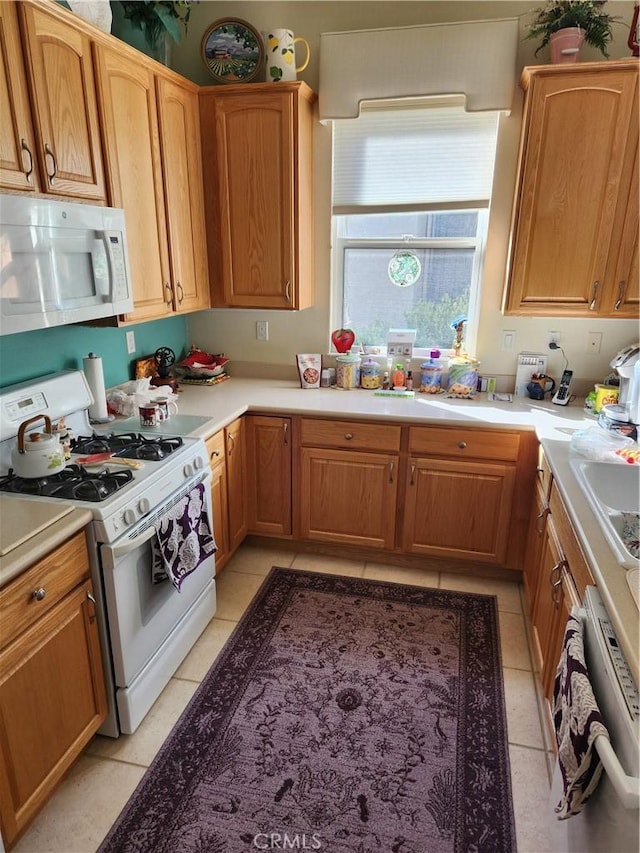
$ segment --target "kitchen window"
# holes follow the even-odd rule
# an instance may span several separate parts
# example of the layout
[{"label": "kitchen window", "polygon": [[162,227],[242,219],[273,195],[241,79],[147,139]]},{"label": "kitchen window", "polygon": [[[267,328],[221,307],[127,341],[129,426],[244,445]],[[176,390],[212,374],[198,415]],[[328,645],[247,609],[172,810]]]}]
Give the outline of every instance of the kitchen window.
[{"label": "kitchen window", "polygon": [[354,328],[359,344],[385,349],[389,328],[416,329],[416,355],[422,355],[435,346],[446,353],[453,341],[452,321],[464,315],[468,326],[475,327],[496,148],[497,113],[466,113],[460,97],[364,104],[358,119],[333,122],[333,326]]}]

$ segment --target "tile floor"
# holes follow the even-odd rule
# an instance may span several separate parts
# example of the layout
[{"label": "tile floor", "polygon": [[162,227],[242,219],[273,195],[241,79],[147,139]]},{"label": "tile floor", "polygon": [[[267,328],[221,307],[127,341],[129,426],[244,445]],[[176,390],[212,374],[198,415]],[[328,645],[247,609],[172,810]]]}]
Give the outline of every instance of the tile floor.
[{"label": "tile floor", "polygon": [[550,849],[545,820],[549,789],[550,753],[545,749],[521,601],[521,586],[507,581],[483,580],[442,572],[412,570],[372,563],[242,546],[221,574],[217,584],[218,605],[216,615],[135,733],[115,740],[98,736],[92,741],[49,802],[14,848],[17,853],[94,853],[199,684],[272,565],[497,595],[499,613],[514,806],[519,853],[544,853]]}]

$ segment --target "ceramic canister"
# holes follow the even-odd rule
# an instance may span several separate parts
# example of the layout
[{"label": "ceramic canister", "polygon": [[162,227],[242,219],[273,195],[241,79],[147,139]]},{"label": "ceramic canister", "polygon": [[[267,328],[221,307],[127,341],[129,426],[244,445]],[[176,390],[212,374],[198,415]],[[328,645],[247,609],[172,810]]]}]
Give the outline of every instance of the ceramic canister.
[{"label": "ceramic canister", "polygon": [[442,368],[440,364],[433,360],[423,362],[420,366],[420,391],[424,393],[436,394],[441,390],[442,380]]},{"label": "ceramic canister", "polygon": [[360,384],[362,388],[369,389],[376,389],[381,387],[381,371],[380,366],[376,360],[372,358],[368,358],[361,363],[360,370]]}]

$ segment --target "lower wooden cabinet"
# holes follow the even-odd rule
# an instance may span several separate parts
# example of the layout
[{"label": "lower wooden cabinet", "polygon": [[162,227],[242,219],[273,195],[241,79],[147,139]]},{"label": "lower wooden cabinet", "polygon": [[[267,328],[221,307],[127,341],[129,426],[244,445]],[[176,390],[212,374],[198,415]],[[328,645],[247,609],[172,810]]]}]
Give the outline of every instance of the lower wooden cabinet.
[{"label": "lower wooden cabinet", "polygon": [[220,572],[230,557],[228,522],[229,517],[228,512],[227,480],[224,431],[220,431],[206,440],[207,451],[212,475],[211,492],[213,518],[212,520],[214,537],[217,548],[215,557],[216,575]]},{"label": "lower wooden cabinet", "polygon": [[84,534],[80,533],[0,590],[0,608],[3,614],[2,647],[0,654],[0,824],[4,843],[10,847],[37,813],[106,717],[106,697],[95,611]]},{"label": "lower wooden cabinet", "polygon": [[411,553],[462,559],[468,558],[502,565],[506,555],[516,466],[503,463],[478,462],[467,459],[463,462],[449,459],[424,458],[409,460],[409,474],[405,497],[402,545],[404,550]]},{"label": "lower wooden cabinet", "polygon": [[246,418],[246,441],[248,470],[252,473],[247,482],[248,532],[263,535],[286,536],[292,533],[292,465],[291,442],[291,418],[249,415]]},{"label": "lower wooden cabinet", "polygon": [[304,539],[343,543],[390,550],[394,549],[397,494],[398,456],[391,454],[358,452],[304,447],[301,452],[300,462],[301,502],[301,534]]},{"label": "lower wooden cabinet", "polygon": [[[583,598],[586,586],[595,583],[578,542],[558,490],[552,481],[548,500],[545,504],[544,494],[539,493],[532,515],[529,541],[532,549],[531,558],[525,568],[525,587],[532,624],[534,653],[548,712],[548,723],[551,730],[551,708],[556,670],[560,656],[567,619],[574,605],[579,605]],[[539,541],[533,540],[534,534]]]},{"label": "lower wooden cabinet", "polygon": [[245,423],[243,418],[238,418],[224,429],[225,443],[228,508],[229,549],[232,554],[241,543],[247,534],[247,508],[246,504],[247,486],[247,474],[245,432]]}]

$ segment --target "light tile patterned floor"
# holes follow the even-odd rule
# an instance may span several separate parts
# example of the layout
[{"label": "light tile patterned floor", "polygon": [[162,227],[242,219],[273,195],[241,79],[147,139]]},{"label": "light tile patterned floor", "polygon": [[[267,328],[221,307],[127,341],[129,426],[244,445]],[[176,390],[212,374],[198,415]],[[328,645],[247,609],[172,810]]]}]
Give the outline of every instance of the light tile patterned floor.
[{"label": "light tile patterned floor", "polygon": [[550,848],[546,825],[549,794],[549,754],[545,749],[518,583],[486,580],[453,574],[399,568],[393,566],[244,546],[240,548],[217,581],[218,606],[216,615],[135,733],[116,740],[97,736],[15,848],[16,853],[93,853],[100,843],[183,710],[272,565],[466,591],[497,595],[498,604],[514,806],[519,853],[546,853]]}]

